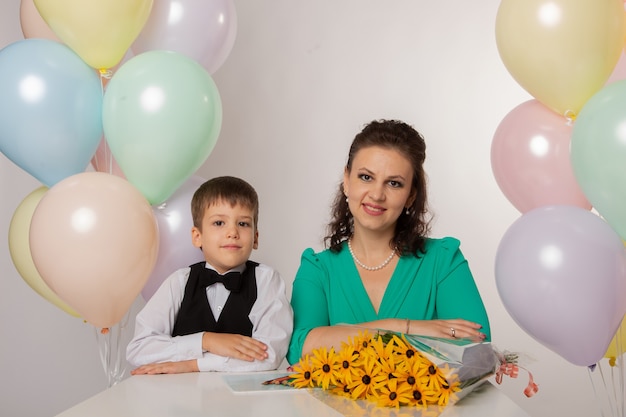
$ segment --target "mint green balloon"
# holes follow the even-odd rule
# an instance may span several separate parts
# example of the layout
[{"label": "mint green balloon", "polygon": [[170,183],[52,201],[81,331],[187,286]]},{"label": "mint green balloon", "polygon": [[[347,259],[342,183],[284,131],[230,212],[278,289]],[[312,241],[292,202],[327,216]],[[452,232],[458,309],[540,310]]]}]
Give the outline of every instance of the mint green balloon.
[{"label": "mint green balloon", "polygon": [[626,239],[626,79],[606,85],[586,102],[575,120],[572,132],[570,155],[575,177],[586,197],[598,212],[619,235],[622,239]]},{"label": "mint green balloon", "polygon": [[217,142],[222,122],[222,106],[218,89],[210,75],[199,63],[179,53],[168,51],[150,51],[133,57],[122,65],[108,82],[104,95],[102,120],[105,138],[117,163],[130,183],[134,185],[152,205],[160,204],[173,194],[207,159]]}]

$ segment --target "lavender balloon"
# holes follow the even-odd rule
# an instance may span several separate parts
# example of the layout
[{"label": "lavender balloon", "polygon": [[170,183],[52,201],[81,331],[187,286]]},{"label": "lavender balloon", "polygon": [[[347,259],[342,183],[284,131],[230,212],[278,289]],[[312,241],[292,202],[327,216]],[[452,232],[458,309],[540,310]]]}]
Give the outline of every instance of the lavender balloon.
[{"label": "lavender balloon", "polygon": [[173,194],[168,200],[157,207],[153,207],[159,230],[159,239],[160,243],[156,263],[151,275],[141,292],[142,296],[146,301],[150,299],[166,278],[176,270],[204,260],[202,251],[193,245],[191,239],[191,231],[193,224],[191,214],[191,200],[195,191],[206,180],[197,176],[192,176],[177,190]]},{"label": "lavender balloon", "polygon": [[496,254],[495,273],[497,288],[504,306],[515,321],[523,330],[539,342],[575,365],[590,366],[602,359],[626,312],[626,255],[622,239],[606,222],[593,213],[578,207],[564,205],[539,207],[526,213],[510,226],[501,240]]}]

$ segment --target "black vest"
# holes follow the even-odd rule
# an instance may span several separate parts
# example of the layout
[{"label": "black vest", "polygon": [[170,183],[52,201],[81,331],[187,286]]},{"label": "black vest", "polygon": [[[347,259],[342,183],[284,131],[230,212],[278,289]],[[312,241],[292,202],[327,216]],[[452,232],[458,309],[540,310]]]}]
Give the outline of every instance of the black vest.
[{"label": "black vest", "polygon": [[206,331],[220,333],[242,334],[248,336],[252,335],[252,324],[249,318],[250,312],[257,298],[257,288],[255,271],[258,263],[247,260],[245,269],[242,273],[242,283],[240,292],[231,292],[223,308],[218,320],[216,321],[209,305],[206,294],[206,288],[200,285],[198,278],[201,270],[205,268],[205,262],[200,262],[190,266],[191,268],[184,295],[172,332],[172,336],[177,336],[197,333]]}]

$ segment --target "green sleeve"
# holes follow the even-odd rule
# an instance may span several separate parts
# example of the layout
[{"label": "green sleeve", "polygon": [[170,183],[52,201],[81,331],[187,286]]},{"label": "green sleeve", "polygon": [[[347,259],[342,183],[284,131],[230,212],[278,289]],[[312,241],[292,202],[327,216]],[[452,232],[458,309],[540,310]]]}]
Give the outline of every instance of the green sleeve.
[{"label": "green sleeve", "polygon": [[438,239],[439,246],[435,249],[441,253],[437,258],[436,270],[440,271],[437,278],[437,293],[435,306],[437,319],[451,319],[460,318],[478,323],[482,325],[481,331],[487,336],[487,342],[491,339],[489,322],[487,313],[467,261],[460,249],[459,241],[453,238]]},{"label": "green sleeve", "polygon": [[328,273],[313,250],[309,248],[304,251],[301,258],[301,263],[294,280],[291,303],[294,311],[294,329],[286,359],[291,364],[298,362],[300,358],[304,342],[310,330],[317,327],[329,325],[328,304]]}]

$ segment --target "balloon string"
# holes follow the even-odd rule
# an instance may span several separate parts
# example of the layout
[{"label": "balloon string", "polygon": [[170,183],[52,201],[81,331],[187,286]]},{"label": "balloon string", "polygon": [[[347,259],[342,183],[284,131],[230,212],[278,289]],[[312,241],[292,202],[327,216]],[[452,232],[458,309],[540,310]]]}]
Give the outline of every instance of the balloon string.
[{"label": "balloon string", "polygon": [[123,375],[125,371],[125,365],[122,344],[122,339],[123,331],[127,326],[130,314],[130,309],[118,324],[108,328],[96,329],[96,337],[98,342],[100,357],[107,380],[107,387],[112,387],[122,380]]},{"label": "balloon string", "polygon": [[[104,157],[105,161],[108,166],[107,170],[109,174],[113,174],[113,157],[105,137],[103,135]],[[105,68],[99,68],[98,72],[100,76],[101,86],[101,90],[103,97],[106,88],[106,84],[105,80],[109,81],[113,75],[113,70]],[[98,170],[98,167],[95,168]]]}]

